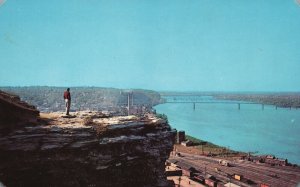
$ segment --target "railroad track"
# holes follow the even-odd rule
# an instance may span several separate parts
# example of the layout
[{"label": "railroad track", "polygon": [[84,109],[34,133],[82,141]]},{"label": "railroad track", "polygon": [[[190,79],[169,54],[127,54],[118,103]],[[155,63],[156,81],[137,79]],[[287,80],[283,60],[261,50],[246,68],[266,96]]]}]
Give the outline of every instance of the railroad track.
[{"label": "railroad track", "polygon": [[[229,182],[231,179],[231,178],[227,176],[227,173],[221,172],[217,172],[214,170],[216,167],[220,168],[220,165],[216,163],[212,163],[208,161],[201,161],[206,163],[202,163],[198,162],[201,160],[194,160],[194,158],[190,158],[184,157],[186,158],[176,158],[176,160],[178,160],[181,166],[184,162],[184,165],[189,167],[193,167],[199,170],[200,168],[200,170],[203,175],[208,174],[212,175],[222,182],[225,183]],[[251,185],[238,181],[235,182],[235,183],[241,186],[247,187],[251,187]],[[205,171],[206,169],[206,173]]]},{"label": "railroad track", "polygon": [[[281,168],[259,164],[244,162],[233,162],[235,167],[229,167],[221,166],[217,163],[219,159],[206,157],[198,155],[186,154],[185,153],[181,155],[185,157],[173,157],[173,160],[177,160],[187,168],[192,167],[199,169],[203,172],[205,170],[209,173],[213,175],[219,180],[225,183],[230,180],[228,176],[234,174],[243,175],[245,178],[250,180],[257,184],[266,183],[272,186],[276,186],[280,187],[284,186],[287,187],[292,186],[296,186],[300,179],[300,168],[285,168],[284,170]],[[245,182],[235,180],[235,183],[242,186],[251,186]],[[221,169],[221,171],[215,171],[215,167]]]},{"label": "railroad track", "polygon": [[[250,164],[238,164],[234,167],[231,169],[234,171],[242,173],[246,173],[245,176],[250,176],[255,177],[256,180],[262,183],[267,183],[272,184],[278,186],[282,186],[283,184],[286,186],[293,186],[299,182],[300,177],[300,173],[298,170],[298,178],[296,173],[287,172],[282,169],[276,168],[272,168],[265,166],[253,163],[252,164],[248,163]],[[255,173],[255,175],[251,176],[250,172]]]}]

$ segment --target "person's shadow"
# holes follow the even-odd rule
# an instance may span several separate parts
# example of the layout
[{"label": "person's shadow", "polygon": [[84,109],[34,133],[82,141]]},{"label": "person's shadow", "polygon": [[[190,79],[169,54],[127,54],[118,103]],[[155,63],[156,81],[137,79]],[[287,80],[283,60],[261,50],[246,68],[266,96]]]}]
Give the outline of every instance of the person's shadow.
[{"label": "person's shadow", "polygon": [[62,118],[76,118],[76,115],[63,115]]}]

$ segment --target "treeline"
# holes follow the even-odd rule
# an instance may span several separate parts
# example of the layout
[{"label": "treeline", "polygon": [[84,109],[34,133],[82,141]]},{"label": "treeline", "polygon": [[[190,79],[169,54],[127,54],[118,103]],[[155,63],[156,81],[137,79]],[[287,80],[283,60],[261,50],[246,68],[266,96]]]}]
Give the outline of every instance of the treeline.
[{"label": "treeline", "polygon": [[[144,106],[151,107],[160,103],[161,99],[160,94],[154,91],[148,90],[137,89],[129,90],[125,90],[113,88],[89,87],[70,87],[71,91],[72,101],[71,108],[74,110],[113,110],[121,107],[127,105],[128,93],[132,93],[132,97],[131,103],[134,106]],[[18,95],[24,101],[36,106],[40,111],[47,112],[60,111],[64,110],[65,105],[63,98],[63,92],[67,89],[63,87],[31,86],[29,87],[0,87],[0,91],[1,90]]]},{"label": "treeline", "polygon": [[300,108],[300,93],[267,93],[263,94],[215,94],[214,97],[218,99],[229,100],[246,101],[258,103],[273,105],[280,107],[287,108],[291,107],[294,108]]}]

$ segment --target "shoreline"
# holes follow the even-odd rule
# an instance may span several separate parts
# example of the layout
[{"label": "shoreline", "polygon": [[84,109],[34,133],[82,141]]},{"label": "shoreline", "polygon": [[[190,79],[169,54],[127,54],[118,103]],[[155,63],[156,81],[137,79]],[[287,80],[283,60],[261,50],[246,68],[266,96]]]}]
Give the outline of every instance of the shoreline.
[{"label": "shoreline", "polygon": [[[193,142],[193,145],[189,147],[192,147],[200,151],[202,156],[203,155],[215,157],[225,157],[229,158],[236,157],[240,157],[249,155],[250,154],[242,151],[238,151],[230,149],[227,147],[221,146],[208,141],[202,140],[198,138],[194,137],[190,135],[186,135],[186,140],[189,140]],[[254,152],[250,152],[251,156],[253,153]]]},{"label": "shoreline", "polygon": [[[269,153],[271,154],[260,154],[257,152],[250,152],[238,151],[230,149],[226,147],[221,146],[208,141],[202,140],[198,138],[194,137],[190,135],[186,135],[186,141],[188,140],[193,142],[193,145],[189,146],[185,146],[194,149],[195,153],[201,155],[218,158],[225,158],[228,160],[233,160],[237,158],[244,158],[242,159],[250,158],[251,161],[261,161],[260,158],[269,158],[280,160],[286,160],[287,165],[298,167],[299,165],[300,164],[292,163],[288,162],[288,158],[280,158],[276,157],[276,155]],[[174,144],[174,147],[176,147],[176,144]]]}]

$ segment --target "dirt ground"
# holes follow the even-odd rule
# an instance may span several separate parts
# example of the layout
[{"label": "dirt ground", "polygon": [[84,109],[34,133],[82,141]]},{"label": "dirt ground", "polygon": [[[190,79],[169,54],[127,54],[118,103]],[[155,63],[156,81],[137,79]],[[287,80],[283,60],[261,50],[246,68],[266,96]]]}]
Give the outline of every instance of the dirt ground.
[{"label": "dirt ground", "polygon": [[187,153],[197,155],[212,155],[212,157],[219,158],[225,158],[228,160],[232,160],[241,158],[241,157],[246,155],[246,153],[232,152],[227,153],[222,147],[217,148],[203,147],[203,150],[200,144],[200,146],[191,146],[187,147],[179,144],[175,144],[174,147],[173,152],[170,154],[175,154],[176,152],[183,153]]}]

